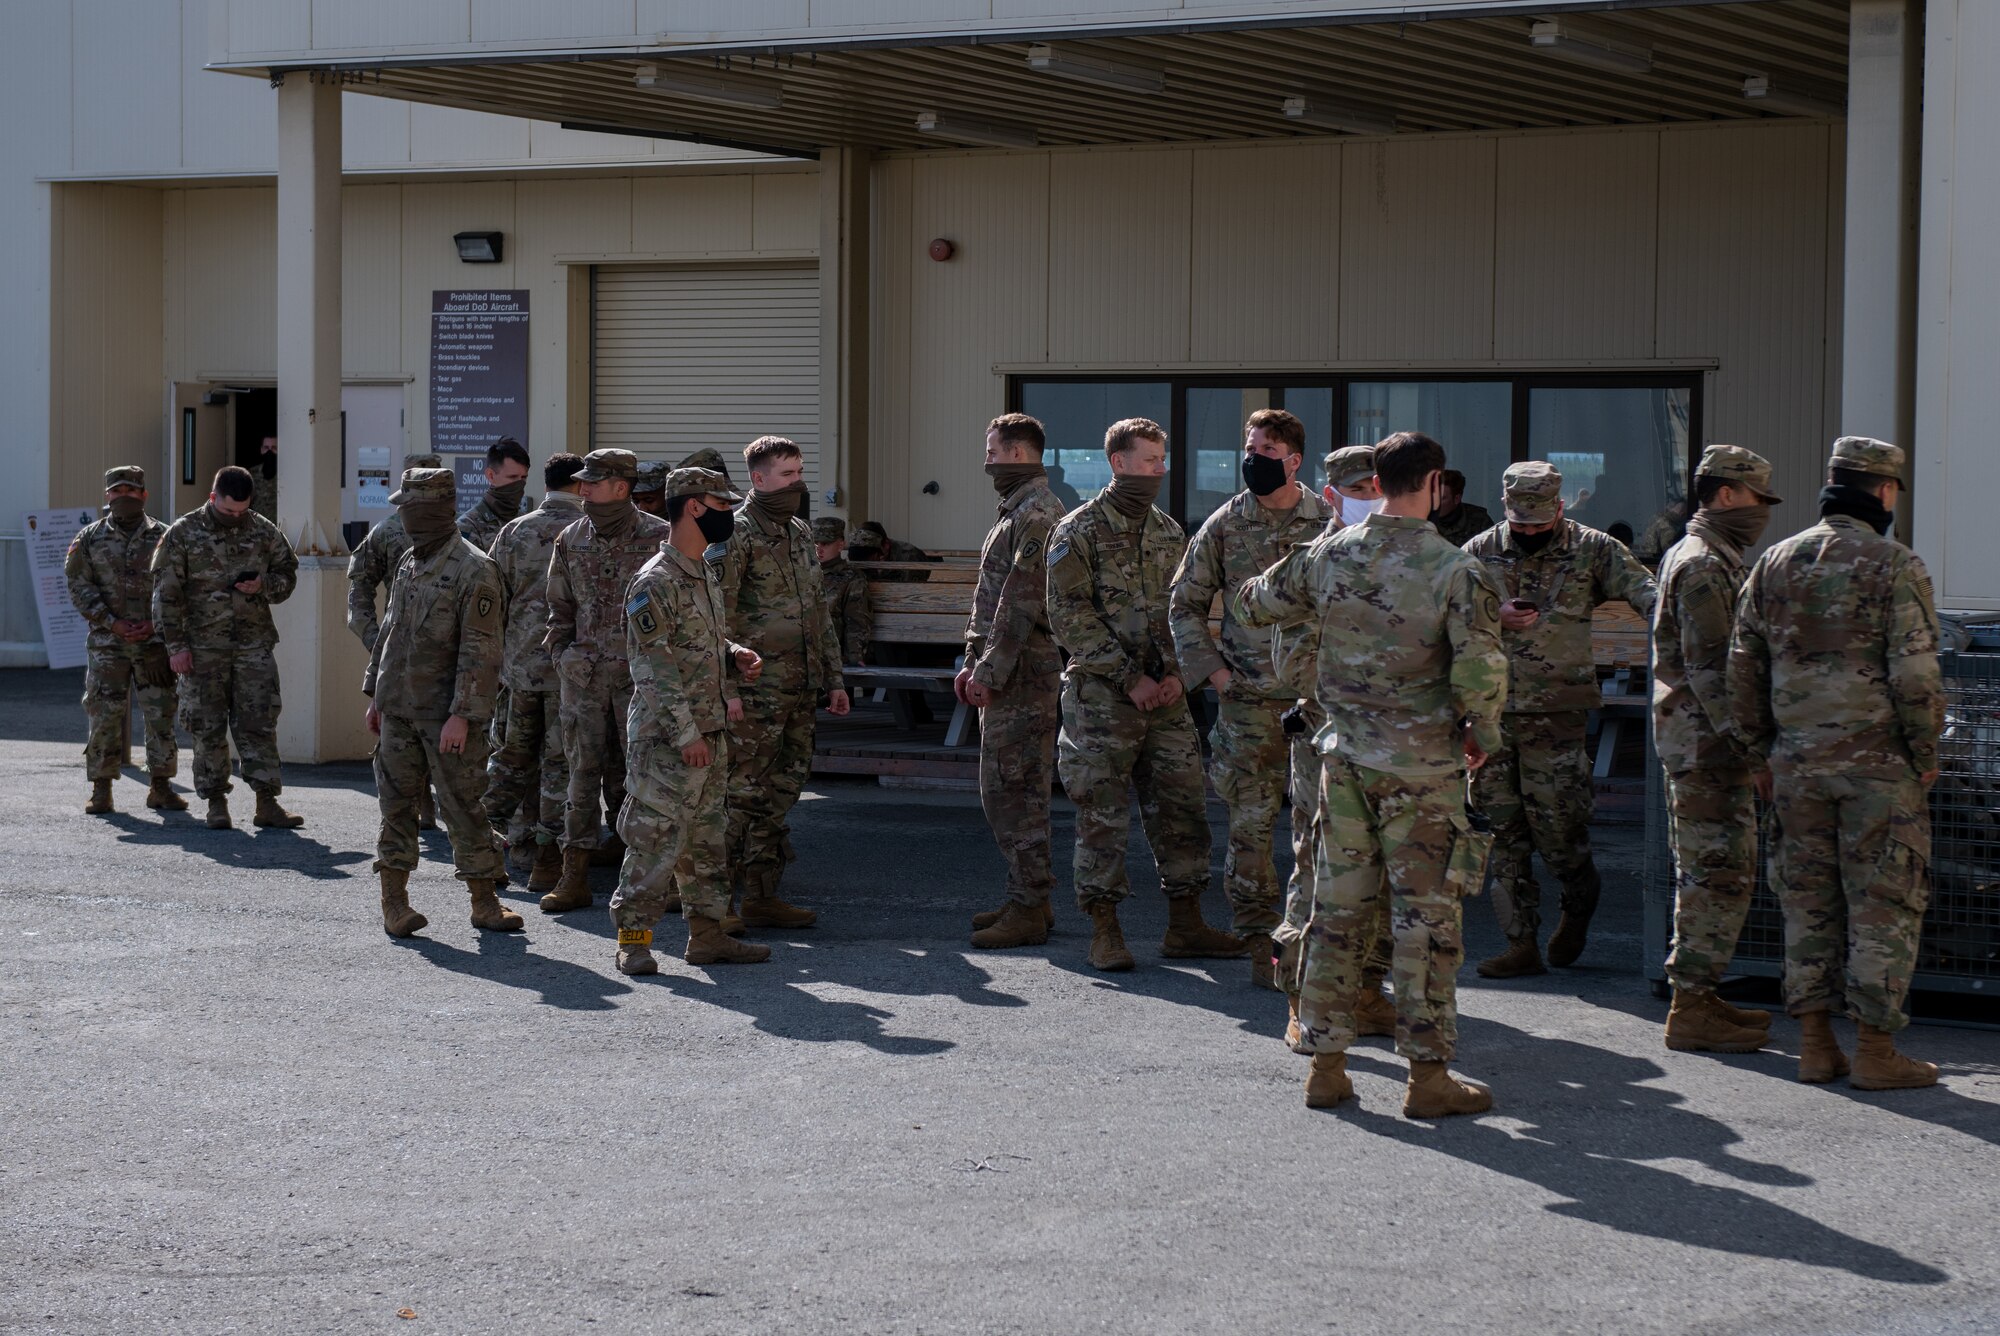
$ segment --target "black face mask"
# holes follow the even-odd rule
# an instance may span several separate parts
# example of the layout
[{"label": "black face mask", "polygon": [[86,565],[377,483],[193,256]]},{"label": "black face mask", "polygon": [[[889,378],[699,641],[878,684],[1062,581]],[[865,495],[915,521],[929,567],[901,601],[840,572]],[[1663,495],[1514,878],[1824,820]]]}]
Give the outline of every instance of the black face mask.
[{"label": "black face mask", "polygon": [[488,505],[495,514],[504,519],[511,519],[519,515],[524,498],[526,479],[521,479],[507,484],[489,487],[487,494]]},{"label": "black face mask", "polygon": [[1553,528],[1536,534],[1524,534],[1517,530],[1513,531],[1512,537],[1516,545],[1529,555],[1536,555],[1548,547],[1555,537],[1556,532]]},{"label": "black face mask", "polygon": [[695,522],[705,541],[711,545],[725,542],[732,536],[735,525],[735,515],[733,510],[710,508],[694,518]]},{"label": "black face mask", "polygon": [[1260,497],[1271,495],[1286,484],[1284,460],[1256,453],[1245,453],[1241,470],[1245,484],[1252,493]]}]

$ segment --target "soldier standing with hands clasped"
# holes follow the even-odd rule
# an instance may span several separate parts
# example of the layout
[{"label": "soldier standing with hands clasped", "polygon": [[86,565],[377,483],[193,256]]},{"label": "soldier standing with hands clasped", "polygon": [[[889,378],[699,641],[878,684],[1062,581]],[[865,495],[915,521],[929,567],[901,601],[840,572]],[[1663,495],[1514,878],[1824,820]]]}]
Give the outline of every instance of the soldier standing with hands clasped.
[{"label": "soldier standing with hands clasped", "polygon": [[1676,1050],[1746,1052],[1762,1047],[1771,1018],[1768,1012],[1733,1007],[1716,993],[1742,929],[1756,879],[1757,839],[1754,796],[1770,794],[1770,774],[1731,735],[1727,679],[1734,611],[1746,570],[1742,554],[1760,539],[1778,497],[1771,491],[1771,465],[1756,453],[1731,445],[1709,445],[1703,453],[1695,481],[1699,510],[1660,563],[1652,642],[1652,696],[1656,749],[1666,774],[1670,833],[1676,869],[1673,945],[1665,969],[1675,993],[1665,1032],[1665,1046]]},{"label": "soldier standing with hands clasped", "polygon": [[[1776,809],[1771,878],[1785,918],[1787,1010],[1802,1024],[1799,1081],[1822,1084],[1846,1074],[1855,1088],[1877,1090],[1929,1086],[1937,1081],[1937,1067],[1896,1052],[1892,1036],[1909,1023],[1905,1007],[1930,894],[1928,789],[1938,776],[1944,701],[1932,583],[1921,558],[1887,535],[1902,488],[1905,453],[1893,444],[1845,436],[1834,443],[1818,524],[1768,549],[1752,568],[1737,609],[1727,682],[1735,730],[1753,755],[1770,759]],[[1851,1065],[1832,1032],[1831,1012],[1842,1007],[1859,1024],[1858,1048]]]},{"label": "soldier standing with hands clasped", "polygon": [[93,791],[84,813],[96,816],[113,812],[112,788],[122,759],[129,708],[128,694],[136,695],[145,723],[147,764],[151,782],[145,806],[158,810],[185,811],[189,804],[171,788],[178,761],[174,722],[177,702],[173,670],[151,614],[152,557],[168,526],[145,513],[146,490],[144,470],[129,464],[106,470],[105,493],[108,515],[84,527],[73,537],[64,559],[69,598],[89,626],[84,704],[91,726],[84,756]]},{"label": "soldier standing with hands clasped", "polygon": [[619,887],[609,903],[618,946],[616,966],[629,976],[656,973],[651,932],[672,898],[676,880],[689,931],[684,957],[689,964],[757,963],[769,959],[769,947],[734,941],[722,931],[730,896],[725,803],[730,772],[729,721],[743,719],[743,707],[733,676],[754,684],[764,667],[757,653],[727,640],[724,600],[712,569],[702,558],[707,546],[728,540],[735,522],[731,506],[742,499],[718,471],[682,467],[665,482],[663,510],[672,536],[638,573],[627,592],[628,657],[634,686],[627,728],[630,753],[626,799],[617,822],[627,846]]},{"label": "soldier standing with hands clasped", "polygon": [[1053,636],[1072,656],[1063,678],[1058,764],[1064,787],[1077,809],[1074,878],[1079,908],[1093,920],[1090,965],[1104,971],[1130,970],[1135,962],[1124,941],[1116,907],[1129,893],[1126,859],[1131,810],[1128,790],[1134,788],[1169,908],[1169,924],[1161,949],[1168,958],[1242,958],[1248,944],[1203,922],[1199,902],[1208,880],[1210,839],[1198,743],[1168,622],[1170,586],[1186,542],[1181,527],[1154,504],[1166,475],[1167,433],[1150,419],[1116,421],[1106,432],[1104,448],[1114,477],[1110,486],[1055,525],[1048,550],[1047,605]]},{"label": "soldier standing with hands clasped", "polygon": [[234,740],[243,776],[257,794],[254,822],[258,827],[297,828],[304,821],[278,804],[282,780],[275,730],[282,703],[273,651],[278,638],[269,607],[288,598],[296,585],[298,559],[277,525],[250,510],[254,484],[247,470],[228,465],[216,473],[207,504],[179,518],[162,537],[153,557],[153,619],[169,653],[172,670],[180,677],[183,716],[194,745],[195,791],[207,801],[206,825],[213,829],[229,829],[230,743]]},{"label": "soldier standing with hands clasped", "polygon": [[1042,424],[1026,414],[1008,413],[991,421],[984,437],[985,469],[999,495],[997,520],[984,541],[967,634],[964,664],[953,680],[957,698],[980,710],[980,791],[984,813],[1007,866],[1007,899],[1001,908],[974,915],[971,944],[984,950],[1044,944],[1053,921],[1050,813],[1054,739],[1058,728],[1061,655],[1051,637],[1046,604],[1048,542],[1064,508],[1049,488],[1042,461],[1046,440]]},{"label": "soldier standing with hands clasped", "polygon": [[487,728],[496,706],[502,648],[502,593],[491,561],[464,539],[453,521],[455,484],[449,469],[410,469],[391,501],[397,505],[412,546],[397,568],[386,613],[363,682],[367,726],[377,737],[374,768],[382,817],[377,862],[384,929],[391,936],[408,937],[428,924],[409,904],[406,885],[420,858],[416,799],[428,776],[436,780],[440,811],[452,844],[457,876],[470,892],[472,926],[488,931],[519,931],[524,920],[499,902],[496,889],[503,863],[480,806],[488,751]]},{"label": "soldier standing with hands clasped", "polygon": [[1325,762],[1310,952],[1301,993],[1299,1051],[1314,1055],[1304,1095],[1309,1107],[1330,1107],[1353,1095],[1344,1056],[1355,1035],[1354,1010],[1385,897],[1390,905],[1398,1050],[1411,1061],[1404,1116],[1426,1118],[1483,1112],[1492,1106],[1491,1094],[1448,1073],[1456,1042],[1455,976],[1463,958],[1461,897],[1477,889],[1483,866],[1465,814],[1465,765],[1477,768],[1498,745],[1508,669],[1499,641],[1499,590],[1480,565],[1448,544],[1428,524],[1445,458],[1443,448],[1426,435],[1405,432],[1381,441],[1375,455],[1384,508],[1313,543],[1309,555],[1249,581],[1232,601],[1247,626],[1278,626],[1310,614],[1321,622],[1323,644],[1339,649],[1319,656],[1319,699],[1330,717],[1319,738]]}]

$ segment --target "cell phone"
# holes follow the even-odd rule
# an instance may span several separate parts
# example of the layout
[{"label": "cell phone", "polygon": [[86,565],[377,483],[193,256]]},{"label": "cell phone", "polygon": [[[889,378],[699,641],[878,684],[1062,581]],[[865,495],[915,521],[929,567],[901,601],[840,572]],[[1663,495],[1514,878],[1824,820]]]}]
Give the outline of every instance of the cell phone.
[{"label": "cell phone", "polygon": [[1535,610],[1534,605],[1525,600],[1518,598],[1512,598],[1507,600],[1504,605],[1507,609],[1517,612],[1527,612]]},{"label": "cell phone", "polygon": [[258,578],[258,572],[251,570],[247,570],[237,574],[233,579],[232,584],[238,584],[252,581]]}]

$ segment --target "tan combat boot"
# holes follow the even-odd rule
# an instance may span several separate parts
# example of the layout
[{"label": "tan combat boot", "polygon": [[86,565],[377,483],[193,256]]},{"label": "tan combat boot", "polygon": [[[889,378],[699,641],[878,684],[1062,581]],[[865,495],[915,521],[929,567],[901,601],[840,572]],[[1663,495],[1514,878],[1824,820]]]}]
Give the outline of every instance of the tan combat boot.
[{"label": "tan combat boot", "polygon": [[620,972],[629,976],[653,975],[658,972],[658,962],[650,950],[653,934],[650,929],[621,925],[614,910],[613,922],[617,943],[616,967]]},{"label": "tan combat boot", "polygon": [[92,796],[85,805],[84,812],[88,815],[101,815],[115,812],[112,794],[112,779],[97,779],[92,781]]},{"label": "tan combat boot", "polygon": [[1535,941],[1530,937],[1512,943],[1506,951],[1479,963],[1477,973],[1483,977],[1501,979],[1545,974],[1547,970]]},{"label": "tan combat boot", "polygon": [[1006,949],[1047,943],[1049,933],[1046,918],[1040,907],[1024,906],[1010,900],[995,922],[973,933],[970,940],[973,947],[981,949]]},{"label": "tan combat boot", "polygon": [[1937,1083],[1939,1069],[1936,1065],[1900,1054],[1894,1049],[1892,1032],[1860,1023],[1856,1051],[1849,1080],[1850,1087],[1862,1090],[1885,1090],[1928,1087]]},{"label": "tan combat boot", "polygon": [[1694,993],[1676,989],[1665,1027],[1664,1046],[1675,1051],[1738,1053],[1753,1052],[1761,1048],[1767,1036],[1764,1030],[1735,1024],[1710,993]]},{"label": "tan combat boot", "polygon": [[1288,1020],[1284,1035],[1284,1041],[1287,1047],[1295,1050],[1300,1040],[1299,999],[1297,995],[1288,995]]},{"label": "tan combat boot", "polygon": [[559,879],[552,890],[543,895],[539,903],[541,911],[547,914],[557,914],[589,907],[592,902],[592,894],[588,884],[588,872],[590,861],[590,851],[582,848],[561,848],[561,871]]},{"label": "tan combat boot", "polygon": [[1118,919],[1115,904],[1102,903],[1089,906],[1087,912],[1092,921],[1093,933],[1088,952],[1089,962],[1093,968],[1107,972],[1127,971],[1135,967],[1135,959],[1126,946]]},{"label": "tan combat boot", "polygon": [[771,954],[769,946],[737,941],[723,932],[720,921],[703,915],[687,915],[688,939],[684,957],[686,963],[695,965],[760,963],[768,960]]},{"label": "tan combat boot", "polygon": [[1434,1119],[1448,1116],[1482,1113],[1492,1108],[1493,1102],[1490,1090],[1450,1075],[1447,1062],[1412,1060],[1403,1109],[1403,1116],[1414,1119]]},{"label": "tan combat boot", "polygon": [[1581,956],[1586,944],[1590,916],[1565,911],[1560,914],[1557,925],[1547,944],[1547,960],[1550,965],[1564,967],[1571,965]]},{"label": "tan combat boot", "polygon": [[750,928],[800,929],[813,926],[817,919],[817,912],[787,903],[777,896],[778,872],[777,868],[767,868],[745,878],[740,914],[742,921]]},{"label": "tan combat boot", "polygon": [[1772,1015],[1769,1011],[1753,1008],[1736,1007],[1716,993],[1713,997],[1713,1006],[1736,1025],[1768,1031],[1772,1020]]},{"label": "tan combat boot", "polygon": [[1250,964],[1250,981],[1252,986],[1281,991],[1277,976],[1273,940],[1268,934],[1254,933],[1245,936]]},{"label": "tan combat boot", "polygon": [[531,893],[545,893],[554,889],[558,884],[563,871],[563,850],[558,842],[552,840],[536,845],[532,864],[529,868],[526,885]]},{"label": "tan combat boot", "polygon": [[1392,1037],[1396,1034],[1397,1013],[1394,1004],[1382,991],[1379,984],[1365,982],[1357,997],[1353,1012],[1353,1022],[1357,1037],[1382,1036]]},{"label": "tan combat boot", "polygon": [[1353,1096],[1353,1086],[1345,1070],[1346,1054],[1342,1053],[1317,1053],[1312,1056],[1310,1071],[1305,1083],[1305,1103],[1308,1108],[1320,1109],[1333,1107]]},{"label": "tan combat boot", "polygon": [[384,867],[379,873],[381,906],[385,932],[392,937],[407,938],[427,926],[428,919],[411,907],[407,894],[408,871]]},{"label": "tan combat boot", "polygon": [[1190,895],[1168,899],[1169,923],[1161,948],[1162,955],[1168,958],[1241,958],[1249,954],[1250,946],[1245,940],[1206,924],[1201,915],[1199,896]]},{"label": "tan combat boot", "polygon": [[148,793],[145,802],[149,809],[168,811],[186,811],[190,808],[186,800],[173,789],[169,777],[155,774],[151,779]]},{"label": "tan combat boot", "polygon": [[1839,1046],[1831,1025],[1831,1014],[1827,1009],[1805,1012],[1799,1018],[1801,1029],[1801,1054],[1797,1080],[1802,1083],[1825,1084],[1849,1073],[1851,1064]]},{"label": "tan combat boot", "polygon": [[253,824],[259,827],[270,827],[284,829],[295,829],[304,825],[303,818],[284,809],[279,803],[276,795],[259,791],[257,795]]},{"label": "tan combat boot", "polygon": [[[1014,903],[1011,900],[998,909],[975,913],[970,921],[975,930],[989,928],[998,923],[1007,910],[1007,905]],[[1052,901],[1045,901],[1042,906],[1042,916],[1045,927],[1052,929],[1054,917]]]},{"label": "tan combat boot", "polygon": [[466,884],[471,898],[471,922],[474,927],[487,931],[510,932],[521,931],[525,924],[520,914],[504,907],[498,898],[492,879],[468,879]]},{"label": "tan combat boot", "polygon": [[207,800],[207,810],[205,820],[206,828],[221,830],[234,828],[226,795],[218,794]]},{"label": "tan combat boot", "polygon": [[438,829],[436,817],[435,800],[429,780],[427,778],[420,788],[416,800],[417,825],[420,831],[433,831]]}]

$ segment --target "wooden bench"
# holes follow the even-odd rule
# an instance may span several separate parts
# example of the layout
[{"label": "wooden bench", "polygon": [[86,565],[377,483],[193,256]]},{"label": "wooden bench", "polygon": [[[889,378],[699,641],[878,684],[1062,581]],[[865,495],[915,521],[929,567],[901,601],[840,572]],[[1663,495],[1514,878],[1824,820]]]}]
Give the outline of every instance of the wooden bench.
[{"label": "wooden bench", "polygon": [[[869,573],[869,593],[873,619],[872,641],[887,644],[963,647],[978,573],[976,556],[953,555],[941,562],[852,562],[855,567]],[[871,686],[888,696],[898,724],[909,729],[917,723],[910,693],[931,690],[950,692],[961,654],[949,667],[843,665],[843,675],[852,685]],[[957,701],[946,734],[946,746],[961,746],[968,740],[976,717],[965,703]],[[925,573],[923,581],[885,579],[880,576],[907,571]]]}]

